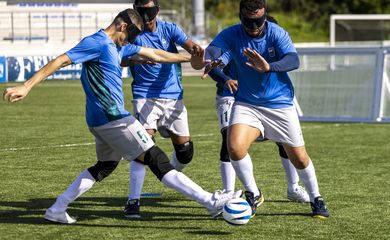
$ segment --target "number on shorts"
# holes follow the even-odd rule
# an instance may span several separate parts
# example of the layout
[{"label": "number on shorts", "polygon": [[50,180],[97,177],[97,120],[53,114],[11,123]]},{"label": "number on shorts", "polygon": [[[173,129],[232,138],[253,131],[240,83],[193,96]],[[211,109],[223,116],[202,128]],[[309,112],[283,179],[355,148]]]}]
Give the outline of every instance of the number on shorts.
[{"label": "number on shorts", "polygon": [[228,111],[226,111],[222,114],[221,115],[221,124],[223,124],[223,121],[228,122]]},{"label": "number on shorts", "polygon": [[137,131],[137,135],[139,136],[143,143],[147,143],[148,142],[148,138],[147,137],[144,133],[143,131]]}]

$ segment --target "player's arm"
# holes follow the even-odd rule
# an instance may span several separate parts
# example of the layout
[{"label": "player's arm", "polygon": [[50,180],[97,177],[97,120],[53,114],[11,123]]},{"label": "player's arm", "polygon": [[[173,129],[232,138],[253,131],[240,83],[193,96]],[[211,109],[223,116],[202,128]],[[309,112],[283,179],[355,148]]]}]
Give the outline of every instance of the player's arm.
[{"label": "player's arm", "polygon": [[25,98],[32,88],[39,83],[43,81],[49,76],[59,69],[66,66],[70,65],[72,62],[66,54],[62,54],[48,63],[37,72],[27,81],[22,85],[5,89],[3,95],[3,99],[10,102],[16,102],[21,100]]},{"label": "player's arm", "polygon": [[193,42],[192,40],[188,39],[187,42],[186,40],[182,46],[189,54],[193,55],[195,53],[199,53],[202,48],[201,46]]},{"label": "player's arm", "polygon": [[238,88],[238,81],[233,79],[224,73],[221,68],[213,68],[208,74],[213,80],[217,82],[221,82],[225,84],[225,85],[231,93],[237,92]]},{"label": "player's arm", "polygon": [[163,50],[141,47],[140,51],[134,56],[137,57],[141,57],[145,58],[150,61],[161,63],[177,63],[188,62],[190,61],[190,57],[179,54],[173,53],[168,52]]},{"label": "player's arm", "polygon": [[269,63],[256,51],[252,49],[248,48],[244,49],[243,54],[251,61],[246,63],[246,65],[251,67],[257,71],[262,73],[267,72],[285,72],[293,70],[298,68],[299,66],[299,58],[297,54],[298,53],[292,52],[288,53],[283,56],[280,60],[275,62]]}]

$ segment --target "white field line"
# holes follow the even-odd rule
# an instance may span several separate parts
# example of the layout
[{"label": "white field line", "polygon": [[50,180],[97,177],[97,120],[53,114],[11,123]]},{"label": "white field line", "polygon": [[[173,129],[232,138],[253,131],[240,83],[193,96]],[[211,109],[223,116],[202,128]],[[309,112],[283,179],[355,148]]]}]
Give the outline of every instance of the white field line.
[{"label": "white field line", "polygon": [[[90,146],[96,144],[91,142],[92,143],[78,143],[68,144],[54,145],[48,146],[32,147],[8,148],[6,148],[0,149],[1,152],[5,152],[20,151],[38,149],[43,149],[62,148],[70,148],[75,147]],[[212,133],[208,133],[210,134],[203,134],[191,135],[191,137],[197,137],[195,138],[210,137],[216,135]],[[315,129],[322,128],[321,126],[317,125],[315,126],[303,126],[302,129],[310,129],[308,128]],[[163,140],[167,138],[164,138],[160,137],[159,139]],[[333,124],[337,127],[339,125],[337,124]]]}]

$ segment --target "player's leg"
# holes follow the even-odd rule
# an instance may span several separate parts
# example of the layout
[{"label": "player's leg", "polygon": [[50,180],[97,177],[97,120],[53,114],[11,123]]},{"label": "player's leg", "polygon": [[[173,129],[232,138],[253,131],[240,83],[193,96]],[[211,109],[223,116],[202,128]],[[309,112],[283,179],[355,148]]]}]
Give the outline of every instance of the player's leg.
[{"label": "player's leg", "polygon": [[221,140],[220,161],[220,171],[222,183],[223,190],[227,192],[229,192],[234,191],[235,187],[235,181],[236,173],[234,169],[230,160],[227,145],[227,128],[226,128],[221,131],[222,142]]},{"label": "player's leg", "polygon": [[325,218],[329,216],[329,213],[327,209],[324,201],[320,194],[319,189],[318,183],[313,163],[312,162],[306,151],[305,146],[295,147],[291,147],[287,145],[283,145],[291,161],[297,169],[298,174],[300,178],[304,184],[307,190],[309,195],[313,213],[313,217],[321,218]]},{"label": "player's leg", "polygon": [[182,171],[192,160],[194,153],[194,146],[192,141],[191,141],[188,123],[188,117],[187,110],[182,100],[170,99],[156,99],[155,104],[161,108],[163,112],[158,122],[158,130],[161,136],[171,138],[174,149],[170,163],[172,164],[177,171]]},{"label": "player's leg", "polygon": [[174,147],[174,152],[172,153],[172,157],[170,162],[173,167],[178,171],[182,171],[192,160],[194,152],[193,142],[192,142],[190,137],[188,136],[178,136],[175,134],[171,133],[170,135],[172,143]]},{"label": "player's leg", "polygon": [[207,208],[212,217],[218,216],[222,211],[224,203],[230,199],[239,197],[243,193],[241,191],[226,193],[218,191],[212,194],[204,190],[198,185],[185,175],[181,172],[174,169],[165,153],[157,146],[153,146],[153,147],[144,153],[140,158],[144,160],[145,164],[147,164],[151,170],[162,183],[168,187],[173,189],[179,192],[185,196],[190,198],[194,200],[206,208]]},{"label": "player's leg", "polygon": [[222,96],[216,95],[216,109],[220,130],[221,128],[221,134],[222,142],[221,140],[220,159],[220,171],[222,183],[223,190],[227,192],[234,191],[235,185],[235,180],[236,174],[232,165],[230,161],[229,155],[227,147],[227,129],[229,125],[232,107],[234,103],[234,97],[226,96]]},{"label": "player's leg", "polygon": [[69,216],[66,211],[68,207],[68,205],[74,201],[80,196],[91,188],[92,188],[96,181],[101,181],[108,176],[114,171],[117,166],[119,161],[123,157],[119,154],[101,138],[100,134],[94,129],[90,129],[93,134],[95,135],[96,151],[98,162],[93,166],[82,172],[74,181],[68,188],[68,189],[57,198],[55,203],[51,207],[46,210],[44,218],[49,221],[62,223],[69,224],[76,222],[76,220]]},{"label": "player's leg", "polygon": [[[140,200],[145,177],[146,173],[146,167],[144,163],[136,159],[136,160],[130,162],[130,167],[129,172],[130,176],[129,193],[128,199],[125,205],[124,210],[124,216],[128,218],[140,218]],[[135,99],[132,101],[133,105],[134,115],[138,120],[144,127],[150,137],[154,140],[154,136],[157,130],[157,121],[162,112],[154,105],[154,101],[151,99]]]},{"label": "player's leg", "polygon": [[303,137],[298,116],[295,107],[289,107],[291,108],[276,109],[262,108],[262,112],[265,120],[263,121],[266,133],[266,137],[276,142],[281,142],[290,160],[297,170],[297,172],[305,187],[309,195],[311,204],[312,204],[313,216],[318,217],[327,217],[329,215],[324,202],[320,194],[314,167],[306,151]]},{"label": "player's leg", "polygon": [[246,199],[252,208],[252,216],[254,216],[256,212],[256,208],[261,205],[264,200],[264,198],[259,188],[258,188],[254,178],[252,161],[248,151],[251,144],[261,134],[260,130],[254,127],[243,124],[234,124],[229,127],[228,134],[228,149],[231,163],[238,177],[246,190],[245,195]]},{"label": "player's leg", "polygon": [[275,144],[278,146],[279,154],[283,168],[284,168],[288,187],[287,190],[287,197],[289,200],[301,203],[309,203],[310,199],[304,187],[303,187],[298,184],[299,180],[299,177],[296,169],[289,159],[286,152],[285,151],[282,144],[278,143]]},{"label": "player's leg", "polygon": [[[208,209],[210,213],[213,217],[219,214],[222,210],[223,205],[228,199],[235,198],[241,195],[241,191],[230,193],[229,194],[225,193],[217,192],[213,194],[203,190],[202,188],[182,173],[174,169],[172,165],[171,165],[167,156],[161,149],[154,145],[154,143],[147,134],[147,133],[140,123],[134,119],[127,125],[129,135],[127,137],[126,145],[123,144],[121,151],[126,158],[130,160],[136,158],[145,163],[162,183],[171,188],[196,201]],[[140,155],[134,156],[137,152]]]}]

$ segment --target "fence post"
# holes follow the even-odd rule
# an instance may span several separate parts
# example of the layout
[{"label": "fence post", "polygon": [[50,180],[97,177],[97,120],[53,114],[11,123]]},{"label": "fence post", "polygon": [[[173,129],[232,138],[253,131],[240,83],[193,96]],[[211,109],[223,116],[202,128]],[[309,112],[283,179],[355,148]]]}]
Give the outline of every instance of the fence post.
[{"label": "fence post", "polygon": [[378,122],[382,121],[381,110],[382,95],[383,91],[382,92],[383,82],[383,73],[385,65],[384,66],[385,56],[385,50],[381,47],[379,47],[379,48],[376,55],[376,63],[375,78],[375,82],[373,104],[372,115],[372,119],[374,122]]}]

